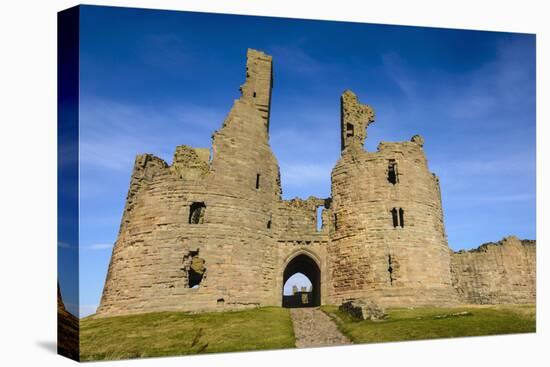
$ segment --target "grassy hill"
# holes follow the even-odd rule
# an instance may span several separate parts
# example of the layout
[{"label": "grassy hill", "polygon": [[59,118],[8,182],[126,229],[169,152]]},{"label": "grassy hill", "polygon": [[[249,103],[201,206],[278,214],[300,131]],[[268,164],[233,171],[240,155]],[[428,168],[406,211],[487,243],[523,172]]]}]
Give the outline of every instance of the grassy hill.
[{"label": "grassy hill", "polygon": [[[178,312],[167,312],[94,319],[90,317],[80,320],[81,343],[80,341],[81,361],[92,360],[119,359],[205,353],[294,348],[295,338],[289,309],[277,307],[263,307],[243,311],[193,314]],[[388,319],[379,322],[357,321],[334,306],[322,306],[322,310],[336,322],[340,330],[355,343],[363,343],[471,336],[536,332],[535,305],[502,305],[498,306],[471,306],[444,308],[388,309]]]},{"label": "grassy hill", "polygon": [[535,305],[490,305],[483,306],[472,305],[462,307],[444,308],[387,309],[388,319],[381,321],[357,321],[334,306],[323,306],[322,310],[334,319],[340,330],[345,334],[355,343],[367,343],[442,338],[522,333],[536,332],[536,310]]},{"label": "grassy hill", "polygon": [[81,360],[125,359],[131,358],[222,352],[293,348],[295,339],[289,310],[278,307],[264,307],[242,311],[194,314],[177,312],[166,312],[95,319],[91,318],[82,319],[80,324],[81,338]]}]

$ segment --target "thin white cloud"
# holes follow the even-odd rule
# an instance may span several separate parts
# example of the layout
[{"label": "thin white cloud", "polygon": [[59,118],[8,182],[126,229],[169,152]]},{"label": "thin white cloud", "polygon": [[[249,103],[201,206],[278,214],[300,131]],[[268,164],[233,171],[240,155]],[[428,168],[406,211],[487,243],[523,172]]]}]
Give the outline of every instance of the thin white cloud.
[{"label": "thin white cloud", "polygon": [[410,76],[416,74],[411,72],[410,68],[407,64],[397,53],[391,52],[382,56],[382,63],[387,75],[399,88],[407,98],[416,98],[418,91],[419,82]]},{"label": "thin white cloud", "polygon": [[269,48],[270,53],[276,61],[276,65],[281,67],[281,69],[302,74],[312,74],[321,72],[324,68],[324,64],[298,47],[294,46],[286,46],[276,45]]},{"label": "thin white cloud", "polygon": [[532,194],[528,193],[508,193],[510,194],[487,195],[479,196],[481,195],[471,196],[473,195],[463,196],[450,196],[450,200],[460,204],[460,206],[468,205],[473,206],[480,204],[491,203],[502,203],[517,202],[534,201],[536,197]]},{"label": "thin white cloud", "polygon": [[534,65],[526,67],[525,61],[521,55],[525,55],[525,44],[521,41],[501,43],[497,48],[495,58],[473,70],[451,74],[444,70],[435,69],[419,72],[397,53],[389,53],[382,56],[383,71],[405,95],[410,102],[410,112],[421,111],[429,106],[433,115],[437,114],[447,119],[447,127],[452,122],[458,129],[462,126],[470,128],[469,122],[485,119],[482,124],[487,125],[502,123],[502,118],[497,118],[499,114],[514,114],[534,104]]},{"label": "thin white cloud", "polygon": [[530,174],[534,175],[535,169],[535,152],[534,147],[528,147],[520,151],[514,151],[502,153],[501,151],[489,152],[486,156],[480,157],[469,157],[461,159],[439,161],[439,163],[430,166],[440,176],[456,177],[458,179],[472,178],[472,176],[486,176],[496,174],[500,175],[523,174]]},{"label": "thin white cloud", "polygon": [[112,243],[96,243],[98,244],[94,244],[86,246],[85,247],[86,249],[93,250],[99,250],[112,249],[113,245]]},{"label": "thin white cloud", "polygon": [[170,163],[175,146],[186,143],[192,145],[198,141],[202,141],[209,144],[209,137],[213,131],[221,125],[225,115],[214,108],[194,105],[177,105],[152,107],[105,101],[97,98],[87,98],[82,102],[81,121],[80,160],[83,165],[121,172],[127,174],[131,171],[136,155],[146,153],[151,153],[159,156]]},{"label": "thin white cloud", "polygon": [[333,164],[323,163],[290,162],[281,162],[281,179],[284,185],[295,188],[298,187],[305,187],[310,186],[312,187],[327,184],[330,188],[330,175]]}]

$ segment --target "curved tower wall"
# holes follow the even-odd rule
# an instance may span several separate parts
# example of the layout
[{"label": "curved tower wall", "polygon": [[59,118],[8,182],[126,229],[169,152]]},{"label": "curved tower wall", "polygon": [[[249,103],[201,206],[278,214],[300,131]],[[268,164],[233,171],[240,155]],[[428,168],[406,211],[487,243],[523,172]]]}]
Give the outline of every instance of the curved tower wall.
[{"label": "curved tower wall", "polygon": [[[456,302],[456,297],[451,286],[450,257],[444,227],[438,178],[429,171],[422,145],[424,141],[418,136],[413,137],[412,142],[380,143],[377,152],[367,152],[362,149],[366,134],[359,136],[346,136],[351,141],[342,143],[342,155],[332,172],[332,222],[328,252],[329,271],[331,275],[330,302],[336,304],[346,299],[362,297],[373,299],[386,306],[442,305]],[[374,114],[367,109],[349,108],[349,104],[359,104],[355,96],[346,91],[342,99],[342,110],[358,111],[354,114],[343,113],[343,127],[350,123],[363,129],[374,119]],[[391,211],[395,208],[396,219]],[[396,173],[393,178],[389,171]]]},{"label": "curved tower wall", "polygon": [[[212,152],[209,148],[177,147],[171,165],[148,153],[136,158],[117,240],[114,247],[97,317],[158,311],[213,311],[282,304],[283,284],[290,271],[308,271],[315,262],[316,292],[322,304],[339,304],[347,299],[368,298],[386,307],[441,306],[456,303],[459,293],[461,302],[507,302],[511,300],[529,302],[535,298],[535,246],[519,246],[517,240],[507,240],[503,247],[487,246],[473,252],[453,254],[453,267],[444,228],[439,181],[429,170],[421,136],[415,136],[408,142],[381,143],[376,152],[366,152],[363,148],[368,126],[374,122],[374,109],[361,103],[351,91],[344,92],[341,99],[341,156],[331,173],[332,197],[282,200],[279,167],[269,145],[269,126],[272,80],[272,57],[250,49],[247,55],[246,80],[241,87],[241,96],[234,104],[220,129],[213,134]],[[514,262],[502,255],[518,253],[524,257]],[[502,268],[511,274],[502,277]]]},{"label": "curved tower wall", "polygon": [[[260,305],[272,294],[275,280],[265,276],[264,272],[275,259],[271,230],[267,225],[281,192],[278,165],[269,145],[268,136],[269,106],[272,86],[271,57],[250,49],[247,55],[247,80],[241,88],[242,96],[234,104],[221,129],[213,135],[213,158],[209,161],[209,150],[181,146],[177,148],[171,167],[159,158],[149,155],[137,156],[118,238],[114,248],[98,313],[101,316],[167,310],[218,310]],[[200,280],[197,288],[190,288],[190,268]],[[194,205],[202,207],[193,219],[201,223],[190,223]]]}]

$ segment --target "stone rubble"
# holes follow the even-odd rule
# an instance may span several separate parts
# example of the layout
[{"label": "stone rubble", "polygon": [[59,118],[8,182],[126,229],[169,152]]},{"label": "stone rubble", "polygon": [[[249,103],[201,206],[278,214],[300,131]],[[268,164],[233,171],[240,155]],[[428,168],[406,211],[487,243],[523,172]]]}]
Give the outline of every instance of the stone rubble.
[{"label": "stone rubble", "polygon": [[369,300],[363,299],[357,299],[344,302],[339,308],[341,310],[348,313],[353,317],[360,320],[365,320],[378,321],[382,320],[386,318],[385,310],[375,303]]}]

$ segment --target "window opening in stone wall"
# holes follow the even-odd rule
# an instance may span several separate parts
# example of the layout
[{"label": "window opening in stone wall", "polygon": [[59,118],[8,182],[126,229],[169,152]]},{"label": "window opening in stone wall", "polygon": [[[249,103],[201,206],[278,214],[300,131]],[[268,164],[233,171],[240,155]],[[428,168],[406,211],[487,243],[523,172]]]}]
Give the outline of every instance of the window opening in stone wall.
[{"label": "window opening in stone wall", "polygon": [[388,181],[393,184],[396,185],[394,184],[398,183],[398,178],[397,163],[394,159],[390,159],[388,165]]},{"label": "window opening in stone wall", "polygon": [[396,209],[398,208],[394,208],[391,210],[393,227],[395,228],[399,226],[403,228],[404,226],[404,211],[402,208]]},{"label": "window opening in stone wall", "polygon": [[347,123],[346,126],[346,137],[353,137],[354,135],[354,128],[353,124],[349,123]]},{"label": "window opening in stone wall", "polygon": [[398,227],[398,213],[396,208],[393,208],[391,211],[392,216],[393,228]]},{"label": "window opening in stone wall", "polygon": [[272,221],[272,217],[270,214],[270,217],[267,223],[267,229],[271,229]]},{"label": "window opening in stone wall", "polygon": [[206,273],[205,260],[199,256],[199,250],[195,251],[190,251],[184,258],[184,269],[187,273],[187,284],[189,288],[199,288],[200,285],[204,277],[205,271]]},{"label": "window opening in stone wall", "polygon": [[393,277],[393,271],[392,260],[392,256],[390,255],[388,255],[388,271],[389,275],[390,285],[393,285],[394,278]]},{"label": "window opening in stone wall", "polygon": [[260,174],[258,173],[256,177],[256,189],[259,189],[260,185]]},{"label": "window opening in stone wall", "polygon": [[338,218],[336,212],[334,215],[334,229],[337,230],[338,230]]},{"label": "window opening in stone wall", "polygon": [[316,227],[317,231],[321,231],[323,227],[323,220],[322,218],[323,208],[324,207],[320,206],[316,208]]},{"label": "window opening in stone wall", "polygon": [[253,98],[256,98],[256,93],[254,90],[253,94]]},{"label": "window opening in stone wall", "polygon": [[204,222],[204,218],[206,206],[205,206],[204,202],[193,202],[190,207],[189,222],[189,224],[203,224]]}]

